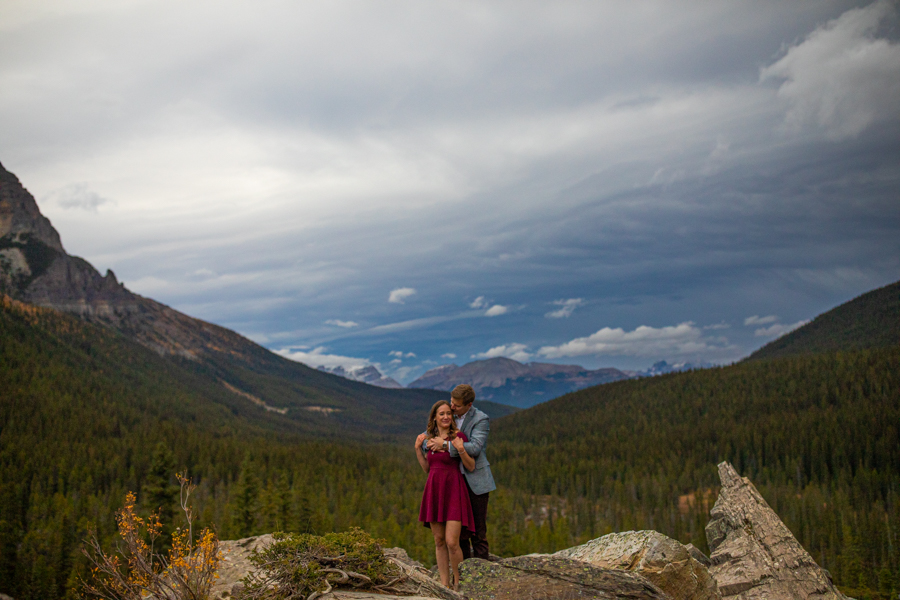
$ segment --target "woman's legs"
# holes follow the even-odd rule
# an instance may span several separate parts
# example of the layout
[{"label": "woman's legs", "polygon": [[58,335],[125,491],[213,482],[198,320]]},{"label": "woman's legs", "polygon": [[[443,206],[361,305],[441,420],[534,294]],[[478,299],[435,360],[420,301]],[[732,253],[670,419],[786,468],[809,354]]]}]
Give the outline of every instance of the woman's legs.
[{"label": "woman's legs", "polygon": [[459,574],[458,565],[463,560],[463,556],[459,541],[462,527],[460,521],[447,521],[445,525],[445,533],[444,537],[449,558],[450,565],[452,569],[452,589],[457,590],[459,581]]},{"label": "woman's legs", "polygon": [[[449,565],[450,559],[445,535],[446,531],[445,523],[441,523],[431,522],[430,525],[433,535],[435,543],[435,548],[436,560],[441,581],[444,586],[449,587],[450,583]],[[458,549],[458,534],[455,542]]]}]

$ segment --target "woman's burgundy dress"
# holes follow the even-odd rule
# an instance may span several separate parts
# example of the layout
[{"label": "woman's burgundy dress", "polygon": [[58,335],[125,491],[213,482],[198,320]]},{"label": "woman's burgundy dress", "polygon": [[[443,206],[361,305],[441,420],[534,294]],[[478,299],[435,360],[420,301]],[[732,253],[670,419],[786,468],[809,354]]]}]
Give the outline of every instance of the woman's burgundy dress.
[{"label": "woman's burgundy dress", "polygon": [[[464,477],[460,470],[460,459],[452,457],[447,451],[436,452],[428,451],[427,456],[429,471],[420,508],[419,520],[427,527],[432,522],[461,521],[464,530],[468,529],[471,533],[475,531],[474,518]],[[460,432],[456,433],[464,442],[468,441],[465,435]]]}]

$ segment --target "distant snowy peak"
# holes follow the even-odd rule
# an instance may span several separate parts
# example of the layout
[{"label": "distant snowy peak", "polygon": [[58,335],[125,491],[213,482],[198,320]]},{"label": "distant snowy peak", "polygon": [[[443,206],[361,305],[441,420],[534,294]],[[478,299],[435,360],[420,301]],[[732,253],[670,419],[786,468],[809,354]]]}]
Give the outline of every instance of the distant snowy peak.
[{"label": "distant snowy peak", "polygon": [[578,365],[560,365],[548,363],[523,363],[504,357],[469,362],[461,367],[454,364],[440,366],[430,370],[407,386],[411,388],[422,388],[449,391],[458,384],[467,383],[473,386],[477,398],[524,408],[543,402],[567,393],[595,385],[628,378],[623,372],[612,368],[591,370]]},{"label": "distant snowy peak", "polygon": [[348,370],[341,366],[331,367],[321,366],[317,367],[318,370],[326,372],[352,380],[383,388],[399,389],[404,387],[395,380],[380,373],[376,367],[371,366],[353,368]]},{"label": "distant snowy peak", "polygon": [[716,366],[715,364],[705,362],[701,363],[677,363],[671,364],[664,360],[654,363],[649,369],[642,371],[624,371],[629,375],[635,377],[645,377],[685,371],[697,369],[704,369]]}]

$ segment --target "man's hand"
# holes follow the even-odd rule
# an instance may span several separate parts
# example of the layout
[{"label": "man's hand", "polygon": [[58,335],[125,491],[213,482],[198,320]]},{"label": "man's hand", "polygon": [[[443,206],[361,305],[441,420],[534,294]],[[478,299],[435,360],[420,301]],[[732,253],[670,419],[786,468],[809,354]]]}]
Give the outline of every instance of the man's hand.
[{"label": "man's hand", "polygon": [[442,450],[444,441],[441,438],[435,437],[427,440],[427,446],[428,450],[437,452]]},{"label": "man's hand", "polygon": [[464,452],[464,442],[459,436],[455,436],[451,442],[456,450],[460,453]]},{"label": "man's hand", "polygon": [[416,440],[415,447],[417,450],[421,450],[423,443],[425,440],[427,436],[425,433],[422,433],[417,436]]}]

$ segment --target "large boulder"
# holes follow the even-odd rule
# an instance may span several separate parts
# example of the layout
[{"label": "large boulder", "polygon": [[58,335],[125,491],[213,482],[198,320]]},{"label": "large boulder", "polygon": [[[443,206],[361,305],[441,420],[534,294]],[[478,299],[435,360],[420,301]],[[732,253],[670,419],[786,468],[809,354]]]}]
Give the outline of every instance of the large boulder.
[{"label": "large boulder", "polygon": [[[706,567],[692,556],[691,549],[675,540],[655,531],[629,531],[620,533],[613,533],[590,541],[582,545],[559,551],[553,555],[583,561],[599,567],[637,572],[676,600],[717,600],[721,598],[715,581]],[[695,553],[702,556],[698,549]]]},{"label": "large boulder", "polygon": [[744,600],[799,600],[806,599],[827,600],[845,600],[846,596],[836,589],[828,572],[817,565],[747,478],[741,478],[729,463],[723,462],[717,465],[722,487],[711,513],[711,519],[706,528],[706,534],[711,553],[711,572],[724,598]]},{"label": "large boulder", "polygon": [[474,600],[520,600],[524,598],[531,600],[608,599],[647,600],[671,600],[669,596],[646,579],[633,572],[601,568],[579,561],[561,557],[533,555],[506,559],[494,562],[477,559],[465,560],[460,566],[462,595]]}]

